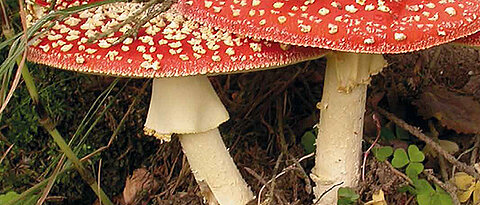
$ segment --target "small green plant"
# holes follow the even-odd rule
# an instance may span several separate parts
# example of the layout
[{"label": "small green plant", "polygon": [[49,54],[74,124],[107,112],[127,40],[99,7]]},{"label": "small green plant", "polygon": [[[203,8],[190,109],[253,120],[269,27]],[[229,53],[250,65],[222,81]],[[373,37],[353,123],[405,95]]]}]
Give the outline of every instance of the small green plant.
[{"label": "small green plant", "polygon": [[316,128],[313,129],[308,131],[307,131],[304,133],[301,139],[301,143],[303,147],[306,154],[309,154],[314,152],[315,151],[315,147],[316,137],[318,133],[318,129]]},{"label": "small green plant", "polygon": [[424,179],[416,179],[418,180],[413,180],[413,187],[411,186],[407,186],[403,189],[405,190],[416,196],[417,203],[420,205],[452,205],[453,203],[451,198],[450,195],[437,185],[435,185],[435,190],[428,181]]},{"label": "small green plant", "polygon": [[357,200],[359,199],[359,195],[356,193],[354,189],[347,187],[342,187],[338,189],[337,196],[337,205],[351,205],[356,204]]},{"label": "small green plant", "polygon": [[388,146],[380,147],[373,149],[374,155],[378,161],[384,162],[393,155],[391,162],[392,166],[398,169],[404,169],[405,174],[412,180],[413,184],[401,188],[400,191],[407,191],[416,196],[417,203],[420,205],[449,205],[453,204],[452,200],[449,194],[439,187],[436,184],[434,189],[427,180],[418,178],[419,174],[423,172],[424,168],[422,162],[424,161],[425,157],[424,153],[415,145],[410,145],[407,149],[399,148],[394,151],[392,147]]},{"label": "small green plant", "polygon": [[392,164],[393,167],[398,168],[402,168],[406,166],[407,165],[405,172],[410,179],[415,180],[413,179],[418,179],[418,175],[424,170],[424,167],[422,163],[425,158],[423,152],[419,150],[419,148],[415,145],[410,145],[407,150],[408,152],[408,156],[407,153],[404,149],[400,148],[401,149],[396,149],[393,155]]},{"label": "small green plant", "polygon": [[[0,204],[5,204],[21,196],[17,193],[13,191],[11,191],[4,194],[0,194]],[[37,195],[33,195],[33,196],[28,197],[20,202],[13,204],[16,205],[34,205],[39,197]]]}]

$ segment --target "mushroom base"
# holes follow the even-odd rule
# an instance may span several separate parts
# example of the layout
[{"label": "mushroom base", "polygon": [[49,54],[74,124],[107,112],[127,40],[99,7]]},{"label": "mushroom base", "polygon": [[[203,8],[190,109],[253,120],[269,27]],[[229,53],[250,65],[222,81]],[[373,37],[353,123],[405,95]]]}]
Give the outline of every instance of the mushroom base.
[{"label": "mushroom base", "polygon": [[316,184],[314,192],[319,204],[326,205],[336,204],[337,198],[337,191],[339,187],[355,187],[358,183],[360,171],[360,162],[364,115],[365,109],[367,86],[370,80],[370,74],[377,73],[384,67],[385,61],[381,55],[356,54],[346,53],[334,53],[327,56],[327,64],[322,101],[316,105],[321,111],[316,144],[316,165],[312,171],[311,178]]},{"label": "mushroom base", "polygon": [[[218,129],[213,129],[206,132],[193,134],[186,134],[178,135],[184,152],[190,165],[192,172],[194,175],[210,205],[214,204],[229,205],[244,205],[253,199],[253,195],[250,189],[242,177],[227,150],[223,142]],[[217,202],[208,196],[208,191],[212,192]]]}]

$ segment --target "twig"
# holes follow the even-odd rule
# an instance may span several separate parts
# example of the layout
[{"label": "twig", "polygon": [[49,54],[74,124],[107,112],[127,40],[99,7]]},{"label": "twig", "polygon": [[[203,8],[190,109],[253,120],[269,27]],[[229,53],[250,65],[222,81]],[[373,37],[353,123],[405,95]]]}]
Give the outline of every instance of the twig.
[{"label": "twig", "polygon": [[380,120],[379,120],[377,115],[375,114],[374,113],[372,117],[375,122],[376,126],[377,135],[375,140],[367,150],[365,151],[363,159],[362,168],[362,181],[365,181],[365,170],[367,158],[371,150],[372,149],[374,148],[380,137],[381,133],[381,125]]},{"label": "twig", "polygon": [[317,205],[320,201],[323,196],[325,196],[325,195],[336,187],[339,186],[340,186],[344,183],[342,180],[342,182],[335,184],[328,189],[323,192],[320,196],[314,203],[313,205]]},{"label": "twig", "polygon": [[[297,169],[296,164],[293,164],[283,169],[280,173],[276,175],[274,179],[277,179],[285,174],[289,171],[291,170],[295,170]],[[258,196],[258,200],[257,201],[259,205],[261,201],[261,195],[264,189],[266,188],[267,184],[271,183],[273,179],[271,179],[262,186],[259,192]],[[311,157],[314,156],[314,153],[312,153],[307,155],[306,155],[302,157],[297,161],[300,163],[302,161]]]},{"label": "twig", "polygon": [[[126,38],[136,34],[141,27],[147,22],[153,18],[164,12],[170,8],[172,4],[176,2],[175,0],[150,0],[139,10],[130,16],[123,22],[105,31],[106,32],[98,33],[87,41],[91,43],[102,38],[106,37],[119,30],[126,25],[131,24],[129,23],[134,23],[133,27],[131,28],[113,44],[117,44],[121,42],[126,39]],[[147,11],[146,15],[142,14]]]},{"label": "twig", "polygon": [[460,202],[456,194],[456,190],[457,191],[456,187],[448,183],[444,183],[436,177],[431,173],[433,171],[423,170],[423,174],[425,174],[429,180],[433,182],[439,186],[443,189],[447,191],[451,197],[454,205],[460,205]]},{"label": "twig", "polygon": [[[443,180],[446,181],[449,179],[447,171],[447,167],[444,156],[438,155],[438,160],[440,169],[440,173],[442,177]],[[430,119],[428,122],[429,129],[432,134],[433,139],[437,144],[439,141],[438,136],[439,138],[439,133]]]},{"label": "twig", "polygon": [[11,144],[4,154],[3,155],[1,159],[0,158],[0,163],[1,165],[3,161],[11,150],[13,148],[14,144]]},{"label": "twig", "polygon": [[480,134],[476,134],[475,137],[475,142],[472,152],[470,160],[470,165],[474,165],[475,164],[477,159],[478,153],[480,146]]},{"label": "twig", "polygon": [[402,128],[410,132],[410,133],[426,143],[431,146],[433,150],[434,150],[444,157],[448,161],[461,170],[474,177],[479,180],[480,174],[476,172],[474,168],[458,160],[451,155],[443,149],[440,145],[424,134],[422,132],[419,128],[413,126],[408,124],[394,115],[390,113],[379,107],[374,107],[374,109]]},{"label": "twig", "polygon": [[[273,177],[271,180],[270,186],[269,197],[267,200],[269,205],[270,202],[273,202],[274,192],[275,187],[276,183],[276,177]],[[283,151],[279,156],[277,160],[273,171],[273,172],[275,176],[278,172],[279,166],[284,154],[283,155]]]},{"label": "twig", "polygon": [[387,164],[387,165],[394,173],[402,178],[406,181],[411,185],[413,185],[413,181],[407,176],[402,172],[397,169],[391,165],[391,163],[386,160],[385,159],[385,164]]},{"label": "twig", "polygon": [[[98,178],[97,179],[98,191],[102,190],[101,189],[100,185],[101,179],[101,170],[102,164],[102,160],[100,157],[99,164],[97,175]],[[99,198],[98,197],[99,204],[102,205],[102,200]]]},{"label": "twig", "polygon": [[[300,69],[298,69],[298,70],[288,81],[284,82],[282,86],[281,86],[277,89],[272,89],[267,92],[260,97],[257,97],[255,101],[250,105],[249,104],[250,109],[247,112],[243,117],[245,119],[247,119],[250,114],[259,104],[264,102],[265,99],[271,95],[277,95],[277,94],[282,92],[286,89],[287,89],[289,85],[291,85],[297,77],[301,74],[302,70]],[[308,65],[309,65],[309,61],[305,64]]]},{"label": "twig", "polygon": [[49,177],[48,183],[44,190],[43,191],[42,196],[38,199],[36,204],[39,205],[45,204],[44,203],[45,201],[48,196],[48,195],[51,190],[51,189],[55,183],[55,181],[58,176],[59,172],[60,172],[66,157],[63,153],[55,168],[51,176],[52,177]]},{"label": "twig", "polygon": [[309,178],[306,172],[303,168],[300,163],[300,160],[298,160],[293,156],[289,154],[297,169],[298,170],[300,171],[301,175],[304,180],[306,184],[305,186],[305,190],[309,195],[312,191],[312,186]]},{"label": "twig", "polygon": [[[258,180],[261,184],[265,186],[266,184],[267,186],[267,183],[263,177],[262,177],[253,170],[252,169],[248,167],[244,167],[245,170],[251,175]],[[269,187],[268,188],[269,190]]]},{"label": "twig", "polygon": [[90,158],[103,151],[107,149],[112,145],[114,140],[120,131],[127,118],[132,112],[134,107],[138,101],[140,97],[145,91],[150,81],[146,81],[140,90],[137,95],[129,106],[126,112],[120,121],[117,127],[111,136],[108,143],[104,146],[99,148],[93,152],[82,158],[82,160]]}]

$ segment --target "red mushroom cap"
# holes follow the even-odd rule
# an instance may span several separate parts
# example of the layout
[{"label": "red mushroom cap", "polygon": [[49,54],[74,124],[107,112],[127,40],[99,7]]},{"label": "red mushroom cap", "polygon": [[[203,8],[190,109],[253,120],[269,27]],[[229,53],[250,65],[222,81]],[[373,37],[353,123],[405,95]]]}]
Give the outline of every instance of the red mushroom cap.
[{"label": "red mushroom cap", "polygon": [[[293,47],[287,48],[278,43],[259,41],[231,34],[207,27],[193,21],[186,20],[172,8],[168,11],[152,19],[139,30],[136,38],[130,37],[117,44],[113,44],[132,26],[128,25],[111,35],[92,43],[87,42],[88,38],[106,30],[122,22],[130,15],[142,7],[143,3],[116,3],[105,5],[84,11],[66,18],[58,22],[50,30],[31,45],[28,51],[28,59],[35,62],[68,70],[109,75],[139,77],[162,77],[185,76],[201,74],[213,74],[248,71],[255,69],[276,67],[323,56],[325,50],[301,47]],[[57,1],[57,9],[62,9],[95,1]],[[28,18],[35,19],[37,14],[33,11]]]},{"label": "red mushroom cap", "polygon": [[408,52],[423,49],[451,41],[461,37],[466,36],[480,30],[480,0],[474,0],[314,0],[234,0],[230,1],[220,0],[179,0],[180,11],[190,18],[224,30],[256,38],[296,45],[309,46],[352,52],[369,53],[397,53]]}]

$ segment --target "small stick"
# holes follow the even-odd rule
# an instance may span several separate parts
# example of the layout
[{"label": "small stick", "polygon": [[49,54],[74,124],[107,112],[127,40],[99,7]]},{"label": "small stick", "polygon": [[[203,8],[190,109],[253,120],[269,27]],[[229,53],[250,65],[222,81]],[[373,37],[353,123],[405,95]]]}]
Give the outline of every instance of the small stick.
[{"label": "small stick", "polygon": [[372,117],[375,122],[376,126],[377,135],[375,140],[371,145],[366,151],[364,154],[362,168],[362,181],[365,181],[365,170],[367,158],[371,150],[372,149],[374,148],[380,137],[381,131],[381,124],[377,115],[375,114],[374,113]]},{"label": "small stick", "polygon": [[[98,191],[102,190],[101,189],[100,182],[101,184],[101,173],[102,161],[102,157],[101,159],[100,157],[99,164],[97,175],[98,179],[97,180]],[[100,205],[102,205],[102,201],[100,197],[98,197],[98,201]]]},{"label": "small stick", "polygon": [[411,185],[413,185],[413,181],[407,176],[402,172],[397,169],[391,165],[391,163],[386,160],[385,159],[385,164],[387,164],[387,165],[394,173],[402,178],[406,181]]},{"label": "small stick", "polygon": [[11,144],[4,154],[3,155],[1,159],[0,160],[0,164],[1,164],[11,150],[13,148],[14,144]]},{"label": "small stick", "polygon": [[134,107],[141,96],[142,96],[146,89],[149,84],[150,81],[148,79],[143,85],[138,94],[133,100],[131,104],[129,106],[126,112],[120,121],[115,130],[112,134],[107,145],[103,146],[99,148],[93,152],[82,158],[82,160],[90,158],[103,151],[107,149],[112,145],[114,140],[120,131],[127,118],[133,111]]},{"label": "small stick", "polygon": [[[269,198],[267,200],[268,202],[272,202],[273,201],[275,185],[276,185],[276,177],[273,177],[271,180],[269,194]],[[279,156],[277,160],[273,171],[274,175],[277,173],[280,165],[280,163],[283,157],[283,151]]]},{"label": "small stick", "polygon": [[[447,167],[444,156],[438,155],[438,160],[440,168],[440,173],[442,177],[442,179],[446,181],[449,179],[447,171]],[[428,124],[429,127],[433,137],[433,140],[438,143],[439,141],[438,136],[439,138],[439,133],[436,129],[432,121],[429,121]]]},{"label": "small stick", "polygon": [[312,186],[309,178],[306,172],[301,165],[299,160],[298,160],[293,156],[290,154],[289,154],[292,159],[292,161],[295,163],[292,165],[291,166],[295,165],[297,169],[300,173],[306,184],[305,186],[305,190],[309,195],[312,191]]},{"label": "small stick", "polygon": [[[294,164],[291,165],[283,169],[279,174],[275,176],[275,179],[277,179],[285,174],[290,170],[295,170],[298,168],[294,166],[296,165]],[[259,192],[258,197],[258,204],[262,203],[261,202],[261,195],[264,189],[266,188],[267,184],[272,182],[272,179],[271,179],[262,186]],[[311,157],[314,156],[314,153],[312,153],[307,155],[306,155],[302,157],[297,161],[300,163],[302,161]]]},{"label": "small stick", "polygon": [[402,128],[406,130],[415,136],[429,145],[437,152],[441,155],[448,161],[455,166],[460,170],[478,179],[480,178],[480,174],[472,167],[458,160],[443,149],[440,145],[424,134],[422,132],[419,128],[410,125],[401,119],[383,109],[379,107],[375,107],[374,109]]},{"label": "small stick", "polygon": [[314,205],[317,205],[320,201],[321,198],[336,187],[339,186],[340,186],[344,183],[343,181],[341,182],[336,184],[330,187],[329,189],[325,190],[315,202]]},{"label": "small stick", "polygon": [[429,180],[433,182],[439,186],[443,189],[447,191],[451,197],[454,205],[460,205],[460,202],[456,194],[457,189],[456,188],[456,187],[448,183],[445,183],[440,180],[431,173],[433,171],[431,170],[423,170],[423,174],[425,174]]},{"label": "small stick", "polygon": [[475,142],[471,156],[470,160],[470,164],[473,165],[475,164],[477,159],[479,147],[480,147],[480,134],[476,134],[475,137]]}]

